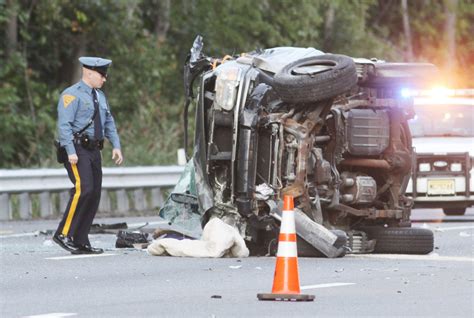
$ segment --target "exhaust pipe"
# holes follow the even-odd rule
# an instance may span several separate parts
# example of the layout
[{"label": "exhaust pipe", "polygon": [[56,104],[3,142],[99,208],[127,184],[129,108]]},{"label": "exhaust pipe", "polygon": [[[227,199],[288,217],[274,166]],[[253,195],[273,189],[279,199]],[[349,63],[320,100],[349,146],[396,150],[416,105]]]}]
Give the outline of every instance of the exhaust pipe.
[{"label": "exhaust pipe", "polygon": [[[295,226],[297,235],[299,236],[329,258],[335,258],[344,256],[346,252],[346,248],[344,246],[347,241],[347,236],[345,232],[338,230],[331,231],[310,219],[307,215],[295,207]],[[271,209],[271,215],[276,219],[281,222],[281,208],[277,208],[277,204],[271,204],[267,201]]]}]

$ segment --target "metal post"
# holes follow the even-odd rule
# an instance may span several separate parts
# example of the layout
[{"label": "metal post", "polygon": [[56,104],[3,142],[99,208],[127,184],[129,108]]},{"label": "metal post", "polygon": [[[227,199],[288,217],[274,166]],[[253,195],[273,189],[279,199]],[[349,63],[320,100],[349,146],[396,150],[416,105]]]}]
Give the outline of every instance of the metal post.
[{"label": "metal post", "polygon": [[119,189],[121,190],[117,190],[117,211],[120,212],[128,213],[129,209],[129,201],[127,193],[124,189]]},{"label": "metal post", "polygon": [[146,210],[147,206],[147,203],[144,190],[141,188],[139,189],[135,189],[133,193],[134,195],[134,206],[137,211],[142,211]]},{"label": "metal post", "polygon": [[150,208],[153,208],[162,207],[164,203],[163,195],[161,189],[162,188],[153,188],[151,191],[152,207]]},{"label": "metal post", "polygon": [[49,217],[53,215],[53,211],[52,207],[51,198],[50,192],[43,192],[39,194],[40,204],[40,218]]},{"label": "metal post", "polygon": [[23,219],[31,219],[32,215],[32,206],[30,198],[29,193],[21,193],[19,196],[19,210],[20,218]]},{"label": "metal post", "polygon": [[101,193],[101,197],[99,205],[99,212],[111,212],[111,202],[109,194],[107,190],[102,190]]},{"label": "metal post", "polygon": [[11,207],[10,202],[10,195],[7,193],[0,193],[0,220],[3,221],[12,219]]}]

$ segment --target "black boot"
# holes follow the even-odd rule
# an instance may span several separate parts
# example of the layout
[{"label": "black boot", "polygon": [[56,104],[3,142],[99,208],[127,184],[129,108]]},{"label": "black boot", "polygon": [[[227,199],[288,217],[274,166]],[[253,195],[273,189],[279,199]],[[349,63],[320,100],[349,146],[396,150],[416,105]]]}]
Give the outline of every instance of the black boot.
[{"label": "black boot", "polygon": [[77,251],[78,251],[79,247],[73,242],[71,238],[68,237],[61,234],[55,234],[51,239],[61,247],[67,251],[73,253]]},{"label": "black boot", "polygon": [[83,244],[81,245],[77,245],[78,247],[79,248],[75,251],[70,252],[73,254],[101,254],[104,252],[103,249],[99,248],[95,248],[88,244]]}]

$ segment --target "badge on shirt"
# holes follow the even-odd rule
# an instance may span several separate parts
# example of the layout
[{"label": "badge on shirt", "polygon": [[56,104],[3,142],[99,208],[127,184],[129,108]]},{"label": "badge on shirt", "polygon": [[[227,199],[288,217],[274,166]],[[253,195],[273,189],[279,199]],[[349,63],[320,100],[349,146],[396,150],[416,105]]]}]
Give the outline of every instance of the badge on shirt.
[{"label": "badge on shirt", "polygon": [[72,95],[64,95],[63,98],[63,102],[64,108],[67,108],[68,106],[76,97]]}]

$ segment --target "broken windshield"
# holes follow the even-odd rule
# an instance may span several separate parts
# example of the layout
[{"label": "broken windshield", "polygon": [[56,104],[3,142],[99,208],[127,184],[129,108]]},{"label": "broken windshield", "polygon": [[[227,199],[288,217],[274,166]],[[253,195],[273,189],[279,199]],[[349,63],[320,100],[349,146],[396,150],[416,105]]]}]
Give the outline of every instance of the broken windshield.
[{"label": "broken windshield", "polygon": [[415,105],[415,117],[409,121],[410,129],[413,137],[474,137],[474,107],[470,105]]}]

